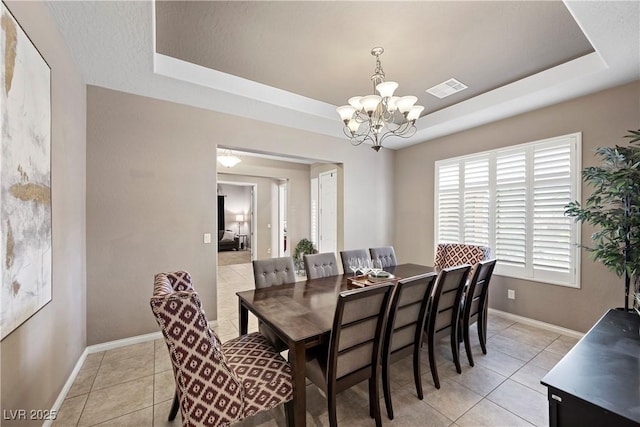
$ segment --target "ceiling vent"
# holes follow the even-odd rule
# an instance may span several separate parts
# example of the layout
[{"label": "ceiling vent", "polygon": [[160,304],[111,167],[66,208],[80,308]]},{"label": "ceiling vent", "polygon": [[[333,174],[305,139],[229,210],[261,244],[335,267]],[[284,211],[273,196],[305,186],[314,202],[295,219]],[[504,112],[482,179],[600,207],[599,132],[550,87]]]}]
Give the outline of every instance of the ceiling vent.
[{"label": "ceiling vent", "polygon": [[441,99],[459,92],[467,88],[468,87],[456,79],[452,78],[431,88],[425,91],[429,93],[434,96]]}]

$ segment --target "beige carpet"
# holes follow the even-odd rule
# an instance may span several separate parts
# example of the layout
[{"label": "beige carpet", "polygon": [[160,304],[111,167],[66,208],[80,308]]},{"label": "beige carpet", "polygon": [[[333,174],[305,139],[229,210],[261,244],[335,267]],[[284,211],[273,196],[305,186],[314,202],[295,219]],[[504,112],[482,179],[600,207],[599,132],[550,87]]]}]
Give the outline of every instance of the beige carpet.
[{"label": "beige carpet", "polygon": [[239,251],[224,251],[218,252],[218,265],[220,266],[238,264],[243,264],[251,262],[251,252],[248,250],[243,250]]}]

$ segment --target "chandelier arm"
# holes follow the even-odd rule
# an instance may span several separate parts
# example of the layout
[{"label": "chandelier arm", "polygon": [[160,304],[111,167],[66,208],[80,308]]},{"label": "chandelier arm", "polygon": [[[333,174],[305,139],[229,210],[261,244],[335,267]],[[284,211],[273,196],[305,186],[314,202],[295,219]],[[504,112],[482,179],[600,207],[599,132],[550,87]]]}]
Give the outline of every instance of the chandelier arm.
[{"label": "chandelier arm", "polygon": [[417,131],[417,129],[413,126],[409,128],[408,128],[407,132],[406,132],[402,134],[398,134],[390,131],[386,132],[379,138],[381,144],[387,137],[392,136],[399,137],[404,139],[409,138],[415,135]]},{"label": "chandelier arm", "polygon": [[370,130],[366,133],[351,133],[351,131],[347,128],[349,127],[344,127],[343,130],[344,134],[349,138],[352,144],[352,145],[356,146],[361,144],[366,141],[369,140],[373,142],[373,139],[371,135],[372,133]]}]

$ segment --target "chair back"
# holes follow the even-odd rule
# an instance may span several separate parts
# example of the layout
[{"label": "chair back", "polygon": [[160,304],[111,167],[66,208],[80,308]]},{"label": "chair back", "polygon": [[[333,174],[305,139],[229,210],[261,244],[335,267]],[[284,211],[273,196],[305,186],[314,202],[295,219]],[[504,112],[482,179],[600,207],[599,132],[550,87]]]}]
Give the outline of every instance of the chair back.
[{"label": "chair back", "polygon": [[463,317],[465,324],[470,324],[470,319],[474,318],[477,319],[478,313],[486,308],[486,302],[488,294],[488,289],[492,274],[496,264],[496,259],[480,262],[471,279],[465,296]]},{"label": "chair back", "polygon": [[370,378],[373,369],[377,369],[379,363],[380,347],[383,325],[393,284],[388,283],[342,292],[338,298],[329,345],[327,376],[329,390],[336,390],[335,383],[351,374],[356,382],[348,386],[353,385],[365,378]]},{"label": "chair back", "polygon": [[396,266],[397,262],[394,247],[392,246],[386,246],[384,247],[370,248],[371,257],[373,261],[377,260],[381,260],[383,264],[383,267],[389,267]]},{"label": "chair back", "polygon": [[335,253],[331,252],[326,253],[312,254],[305,254],[303,259],[306,273],[308,279],[313,279],[339,275],[339,271]]},{"label": "chair back", "polygon": [[420,348],[426,319],[428,305],[435,281],[438,273],[433,272],[400,280],[396,285],[391,302],[386,327],[382,357],[388,357],[396,352],[404,354],[416,346]]},{"label": "chair back", "polygon": [[252,262],[253,266],[254,281],[256,289],[295,283],[296,279],[295,274],[295,269],[292,257],[281,257],[279,258],[275,258],[260,260],[255,260]]},{"label": "chair back", "polygon": [[[154,292],[149,304],[165,339],[170,354],[181,411],[183,425],[188,426],[217,425],[226,425],[242,419],[244,413],[243,388],[241,382],[223,354],[219,338],[209,326],[198,294],[193,290],[189,275],[184,272],[156,274],[154,282]],[[215,384],[215,389],[204,385]]]},{"label": "chair back", "polygon": [[343,269],[343,273],[346,274],[350,272],[348,261],[351,258],[367,259],[370,258],[369,253],[366,249],[356,249],[350,250],[340,251],[341,260]]},{"label": "chair back", "polygon": [[491,249],[484,246],[455,243],[439,243],[436,250],[435,267],[442,269],[464,264],[468,264],[473,266],[482,261],[490,259]]},{"label": "chair back", "polygon": [[440,271],[436,283],[429,315],[428,328],[428,334],[433,336],[437,339],[450,332],[452,328],[457,327],[460,315],[460,307],[469,271],[471,267],[468,263],[454,267],[446,268]]}]

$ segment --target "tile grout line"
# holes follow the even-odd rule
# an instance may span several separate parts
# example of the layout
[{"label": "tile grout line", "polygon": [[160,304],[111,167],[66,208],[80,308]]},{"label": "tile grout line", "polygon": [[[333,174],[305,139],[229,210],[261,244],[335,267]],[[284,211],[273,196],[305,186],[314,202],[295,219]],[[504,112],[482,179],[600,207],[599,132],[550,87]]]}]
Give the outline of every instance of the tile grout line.
[{"label": "tile grout line", "polygon": [[[94,377],[91,383],[91,387],[89,388],[89,392],[87,393],[87,397],[84,402],[83,406],[77,421],[76,422],[76,426],[78,426],[82,417],[83,414],[92,391],[97,377],[101,367],[102,367],[102,363],[106,352],[105,351],[102,355],[98,364],[98,369],[97,369]],[[86,364],[86,359],[85,362]]]}]

